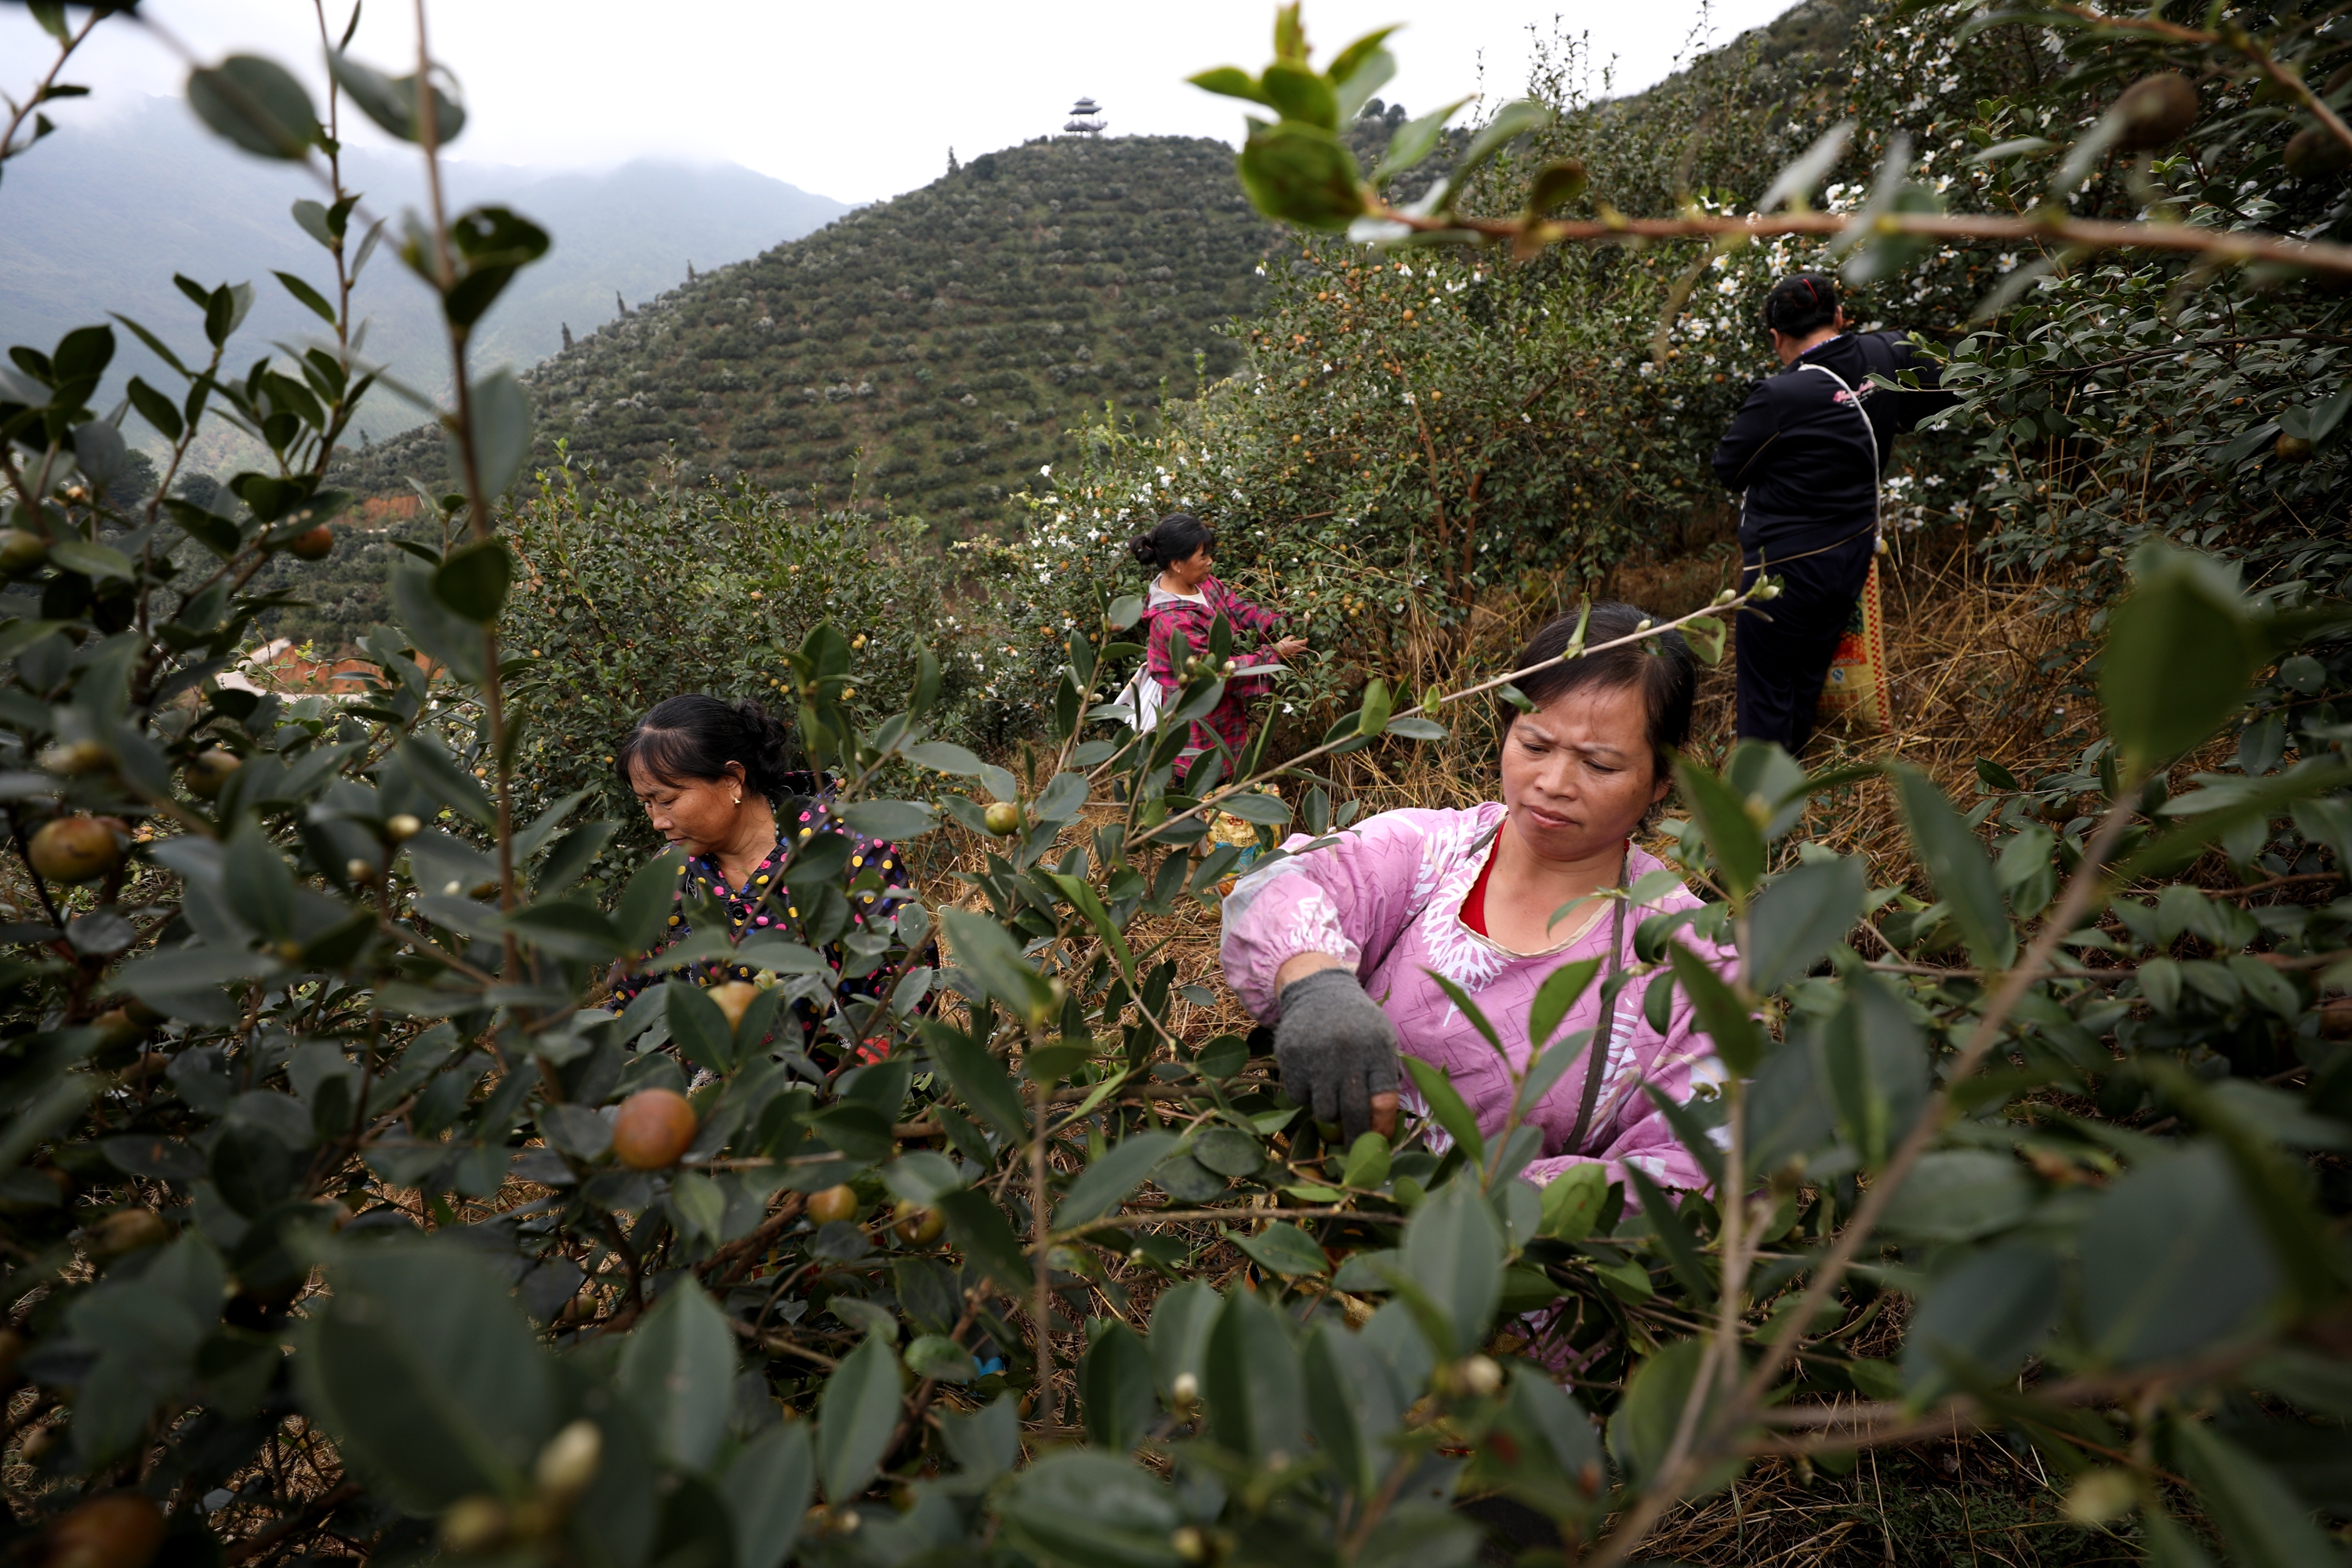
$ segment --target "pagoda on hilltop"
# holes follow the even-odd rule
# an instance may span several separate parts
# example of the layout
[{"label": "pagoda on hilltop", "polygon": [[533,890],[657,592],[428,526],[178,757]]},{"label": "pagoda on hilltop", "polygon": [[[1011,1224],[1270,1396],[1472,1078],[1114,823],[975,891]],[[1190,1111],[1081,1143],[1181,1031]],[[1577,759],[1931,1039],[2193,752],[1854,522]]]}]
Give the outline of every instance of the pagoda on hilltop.
[{"label": "pagoda on hilltop", "polygon": [[1106,128],[1106,122],[1102,118],[1102,109],[1089,97],[1080,97],[1070,111],[1073,118],[1063,126],[1066,132],[1094,136],[1101,134]]}]

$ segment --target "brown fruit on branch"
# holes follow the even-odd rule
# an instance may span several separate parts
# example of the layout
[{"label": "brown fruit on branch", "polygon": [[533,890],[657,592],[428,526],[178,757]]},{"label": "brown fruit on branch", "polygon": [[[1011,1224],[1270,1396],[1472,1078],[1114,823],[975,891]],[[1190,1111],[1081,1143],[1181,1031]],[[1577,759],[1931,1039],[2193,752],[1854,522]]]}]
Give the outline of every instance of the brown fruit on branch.
[{"label": "brown fruit on branch", "polygon": [[109,823],[86,815],[57,818],[44,825],[31,840],[30,858],[35,871],[52,881],[75,883],[96,879],[119,866],[122,858],[122,844]]},{"label": "brown fruit on branch", "polygon": [[145,1568],[162,1544],[165,1530],[164,1516],[153,1501],[137,1493],[115,1492],[87,1500],[56,1521],[50,1531],[46,1568]]},{"label": "brown fruit on branch", "polygon": [[733,981],[711,988],[709,994],[728,1021],[730,1030],[739,1028],[746,1011],[759,994],[759,987],[748,982]]},{"label": "brown fruit on branch", "polygon": [[901,1199],[894,1206],[894,1232],[903,1243],[912,1246],[925,1245],[937,1239],[944,1231],[944,1218],[937,1210]]},{"label": "brown fruit on branch", "polygon": [[330,526],[321,524],[290,540],[286,547],[296,558],[313,562],[322,560],[331,554],[334,547],[335,537]]},{"label": "brown fruit on branch", "polygon": [[998,837],[1009,836],[1018,831],[1022,822],[1020,807],[1014,803],[997,802],[987,806],[984,813],[984,823],[988,832]]},{"label": "brown fruit on branch", "polygon": [[2352,150],[2325,127],[2314,126],[2302,130],[2289,140],[2282,153],[2282,163],[2288,173],[2301,179],[2315,179],[2341,172],[2352,164]]},{"label": "brown fruit on branch", "polygon": [[46,560],[48,548],[47,542],[38,535],[21,529],[9,529],[0,532],[0,573],[14,576],[31,572]]},{"label": "brown fruit on branch", "polygon": [[696,1112],[685,1097],[670,1089],[648,1089],[631,1096],[619,1109],[613,1124],[613,1150],[621,1163],[636,1170],[664,1169],[675,1164],[692,1144],[697,1129]]},{"label": "brown fruit on branch", "polygon": [[2196,89],[2184,75],[2166,71],[2135,81],[2117,100],[2115,111],[2124,125],[2117,145],[2126,151],[2155,151],[2169,144],[2185,133],[2196,121],[2200,108]]},{"label": "brown fruit on branch", "polygon": [[242,765],[242,759],[224,749],[213,748],[200,753],[187,763],[184,773],[184,783],[191,794],[205,799],[216,798],[230,778]]},{"label": "brown fruit on branch", "polygon": [[88,1227],[90,1249],[100,1257],[114,1258],[170,1240],[171,1232],[165,1222],[152,1210],[136,1207],[119,1210],[103,1217]]},{"label": "brown fruit on branch", "polygon": [[819,1192],[809,1197],[805,1213],[819,1225],[853,1219],[859,1211],[860,1206],[855,1188],[844,1183]]},{"label": "brown fruit on branch", "polygon": [[77,776],[110,767],[115,760],[112,751],[101,742],[90,739],[52,745],[43,752],[39,760],[42,766],[49,772],[67,776]]}]

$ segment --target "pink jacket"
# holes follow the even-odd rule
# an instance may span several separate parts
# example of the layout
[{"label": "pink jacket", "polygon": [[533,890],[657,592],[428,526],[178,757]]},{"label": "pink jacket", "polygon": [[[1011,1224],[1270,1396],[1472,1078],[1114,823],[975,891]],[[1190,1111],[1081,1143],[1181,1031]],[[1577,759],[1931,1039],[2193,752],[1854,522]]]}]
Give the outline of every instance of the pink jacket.
[{"label": "pink jacket", "polygon": [[[1222,959],[1226,977],[1255,1017],[1271,1024],[1279,1014],[1275,975],[1282,963],[1303,952],[1326,952],[1355,961],[1359,977],[1395,1025],[1404,1052],[1444,1069],[1490,1139],[1501,1131],[1513,1092],[1509,1071],[1523,1068],[1531,1053],[1527,1012],[1540,984],[1564,963],[1607,954],[1612,922],[1608,916],[1562,951],[1532,957],[1515,956],[1462,923],[1461,907],[1492,849],[1505,807],[1490,802],[1468,810],[1402,809],[1369,817],[1320,848],[1244,876],[1224,901]],[[1541,1153],[1521,1174],[1540,1186],[1573,1164],[1597,1163],[1620,1182],[1628,1164],[1670,1189],[1704,1190],[1707,1179],[1641,1087],[1646,1082],[1680,1105],[1712,1097],[1725,1078],[1709,1039],[1696,1031],[1687,999],[1679,993],[1663,1036],[1643,1019],[1643,981],[1622,990],[1599,1098],[1582,1149],[1567,1148],[1581,1101],[1588,1066],[1580,1059],[1554,1085],[1528,1117],[1545,1136]],[[1696,907],[1700,901],[1681,885],[1625,913],[1622,963],[1633,968],[1634,931],[1645,915]],[[1503,1042],[1510,1069],[1429,975],[1434,970],[1472,995]],[[1554,1040],[1599,1025],[1602,985],[1598,977],[1568,1015]],[[1730,973],[1737,960],[1731,949],[1702,942],[1685,929],[1675,936]],[[1629,853],[1629,883],[1661,867],[1657,858],[1636,847]],[[1401,1087],[1407,1103],[1420,1109],[1409,1078]],[[1295,850],[1313,840],[1295,835],[1285,847]],[[1448,1141],[1433,1128],[1435,1148]]]}]

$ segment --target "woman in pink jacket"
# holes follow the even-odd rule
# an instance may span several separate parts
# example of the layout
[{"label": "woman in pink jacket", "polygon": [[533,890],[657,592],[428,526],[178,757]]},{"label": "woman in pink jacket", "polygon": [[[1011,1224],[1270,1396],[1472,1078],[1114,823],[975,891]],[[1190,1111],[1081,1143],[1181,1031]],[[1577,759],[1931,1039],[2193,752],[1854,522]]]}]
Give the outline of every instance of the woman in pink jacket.
[{"label": "woman in pink jacket", "polygon": [[[1244,877],[1223,904],[1225,975],[1254,1016],[1276,1026],[1276,1055],[1287,1094],[1352,1139],[1368,1127],[1392,1132],[1398,1106],[1398,1048],[1444,1069],[1490,1139],[1501,1131],[1514,1090],[1510,1074],[1528,1064],[1528,1005],[1546,977],[1571,961],[1601,958],[1602,976],[1635,963],[1633,938],[1643,918],[1699,904],[1679,882],[1637,905],[1616,894],[1662,867],[1630,837],[1671,788],[1670,757],[1688,738],[1696,665],[1682,636],[1671,631],[1619,648],[1556,664],[1516,682],[1535,710],[1505,710],[1499,802],[1464,810],[1402,809],[1370,817],[1326,844]],[[1632,1165],[1665,1188],[1702,1190],[1707,1180],[1644,1089],[1683,1105],[1716,1093],[1724,1073],[1679,992],[1663,1033],[1643,1019],[1642,985],[1626,985],[1604,1017],[1601,978],[1573,1006],[1555,1039],[1592,1028],[1596,1045],[1555,1082],[1527,1119],[1542,1132],[1541,1153],[1520,1173],[1541,1185],[1575,1163],[1600,1163],[1615,1181]],[[1646,620],[1634,606],[1610,603],[1592,609],[1588,644],[1630,637]],[[1517,658],[1521,670],[1559,657],[1575,631],[1572,617],[1547,625]],[[1432,973],[1462,987],[1500,1035],[1507,1064],[1447,996]],[[1675,935],[1728,973],[1735,956],[1684,930]]]}]

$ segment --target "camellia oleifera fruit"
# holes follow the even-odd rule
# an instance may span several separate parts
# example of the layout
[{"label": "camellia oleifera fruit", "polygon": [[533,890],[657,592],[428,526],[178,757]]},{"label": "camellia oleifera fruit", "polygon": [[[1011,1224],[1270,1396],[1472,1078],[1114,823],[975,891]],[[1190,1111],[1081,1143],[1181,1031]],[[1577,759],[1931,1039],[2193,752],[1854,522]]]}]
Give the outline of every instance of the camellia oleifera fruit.
[{"label": "camellia oleifera fruit", "polygon": [[170,1240],[171,1229],[155,1211],[142,1207],[131,1207],[107,1215],[88,1227],[91,1250],[103,1257],[118,1257]]},{"label": "camellia oleifera fruit", "polygon": [[903,1243],[912,1246],[925,1245],[939,1238],[944,1228],[944,1217],[935,1209],[902,1198],[894,1206],[894,1232]]},{"label": "camellia oleifera fruit", "polygon": [[2146,77],[2133,83],[2117,100],[2115,111],[2123,125],[2118,145],[2127,151],[2155,151],[2173,143],[2195,123],[2200,108],[2195,86],[2179,72],[2165,72]]},{"label": "camellia oleifera fruit", "polygon": [[858,1212],[860,1205],[855,1189],[846,1183],[819,1191],[809,1198],[806,1210],[809,1216],[819,1225],[853,1219]]},{"label": "camellia oleifera fruit", "polygon": [[231,776],[243,765],[241,758],[223,749],[212,748],[200,753],[189,762],[184,770],[184,780],[190,793],[205,799],[216,798]]},{"label": "camellia oleifera fruit", "polygon": [[50,820],[35,834],[30,846],[30,858],[35,871],[52,881],[76,883],[95,879],[121,865],[123,848],[115,828],[104,820],[88,816],[71,816]]},{"label": "camellia oleifera fruit", "polygon": [[38,535],[21,529],[0,530],[0,572],[11,576],[23,574],[35,569],[46,560],[48,548],[47,542]]},{"label": "camellia oleifera fruit", "polygon": [[2326,128],[2310,125],[2291,137],[2281,153],[2282,163],[2288,173],[2300,179],[2315,179],[2336,174],[2352,165],[2352,150]]},{"label": "camellia oleifera fruit", "polygon": [[45,1568],[144,1568],[160,1549],[165,1531],[164,1516],[153,1501],[137,1493],[114,1492],[89,1500],[64,1515],[51,1529]]},{"label": "camellia oleifera fruit", "polygon": [[709,994],[728,1021],[730,1030],[739,1027],[747,1010],[759,994],[759,987],[748,982],[733,981],[710,988]]},{"label": "camellia oleifera fruit", "polygon": [[1014,803],[998,802],[987,806],[983,815],[984,823],[988,832],[998,837],[1009,836],[1019,830],[1022,819],[1019,806]]},{"label": "camellia oleifera fruit", "polygon": [[613,1123],[613,1149],[617,1159],[631,1169],[642,1170],[665,1169],[674,1164],[691,1146],[698,1126],[693,1108],[684,1096],[667,1089],[648,1089],[633,1095],[621,1105]]},{"label": "camellia oleifera fruit", "polygon": [[335,538],[331,528],[324,523],[291,539],[287,547],[288,551],[299,559],[314,562],[327,558],[334,549]]}]

